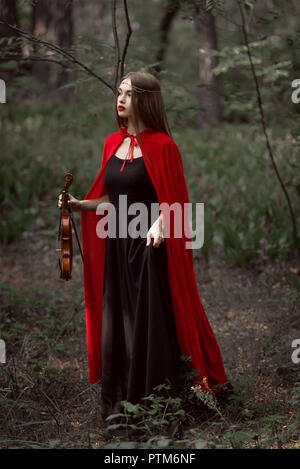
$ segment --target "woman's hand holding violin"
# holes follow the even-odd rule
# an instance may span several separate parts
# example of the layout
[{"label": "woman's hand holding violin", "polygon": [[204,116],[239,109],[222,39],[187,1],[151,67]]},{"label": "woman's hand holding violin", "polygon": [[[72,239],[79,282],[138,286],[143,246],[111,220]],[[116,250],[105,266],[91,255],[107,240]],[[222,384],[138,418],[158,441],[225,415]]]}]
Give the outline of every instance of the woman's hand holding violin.
[{"label": "woman's hand holding violin", "polygon": [[[69,198],[67,202],[68,206],[70,207],[72,211],[81,211],[81,200],[79,200],[74,197],[70,194],[69,193]],[[60,193],[58,200],[58,207],[61,208],[62,206],[62,196]]]}]

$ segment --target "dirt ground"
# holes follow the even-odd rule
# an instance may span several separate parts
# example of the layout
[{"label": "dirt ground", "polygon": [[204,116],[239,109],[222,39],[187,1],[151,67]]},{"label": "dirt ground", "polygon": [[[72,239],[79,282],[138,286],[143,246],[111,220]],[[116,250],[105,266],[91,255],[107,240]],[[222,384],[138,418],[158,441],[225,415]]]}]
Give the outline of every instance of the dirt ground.
[{"label": "dirt ground", "polygon": [[[211,255],[209,260],[195,260],[195,271],[200,295],[204,308],[218,340],[229,380],[236,380],[246,372],[257,378],[255,392],[257,401],[266,402],[271,395],[282,402],[290,398],[291,390],[299,375],[300,365],[292,362],[292,341],[300,338],[299,307],[299,298],[295,284],[299,283],[300,273],[296,258],[272,262],[254,262],[248,267],[236,265],[218,255]],[[50,292],[59,292],[66,296],[72,295],[75,290],[83,287],[82,262],[77,249],[74,259],[72,278],[69,282],[62,281],[59,277],[57,262],[56,241],[40,233],[38,226],[29,233],[27,239],[14,242],[8,245],[0,245],[0,257],[1,283],[19,290],[32,284]],[[86,338],[83,334],[80,352],[84,355],[78,358],[84,370],[82,376],[88,387],[88,375],[87,356],[85,346]]]}]

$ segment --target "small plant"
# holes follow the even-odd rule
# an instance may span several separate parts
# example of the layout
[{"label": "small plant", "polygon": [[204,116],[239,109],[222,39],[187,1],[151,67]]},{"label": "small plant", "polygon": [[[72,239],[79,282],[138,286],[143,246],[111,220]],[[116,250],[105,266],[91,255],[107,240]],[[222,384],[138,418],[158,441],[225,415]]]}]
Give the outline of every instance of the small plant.
[{"label": "small plant", "polygon": [[291,397],[290,404],[291,404],[293,409],[295,409],[295,414],[293,419],[289,426],[289,431],[293,434],[295,434],[298,438],[300,426],[300,376],[299,374],[299,379],[295,384],[293,388],[292,395],[292,399]]},{"label": "small plant", "polygon": [[[199,399],[210,409],[216,411],[216,412],[226,424],[230,425],[229,423],[222,413],[215,395],[213,391],[208,388],[207,378],[205,376],[200,383],[192,387],[193,390],[198,399]],[[207,390],[203,389],[204,386]],[[203,385],[203,387],[200,386]]]},{"label": "small plant", "polygon": [[124,429],[127,437],[133,433],[139,436],[146,436],[151,437],[168,431],[179,420],[184,417],[185,411],[180,408],[181,398],[177,398],[166,395],[158,395],[160,391],[167,392],[171,389],[170,385],[160,384],[152,389],[158,393],[153,393],[148,396],[141,398],[146,404],[138,403],[134,404],[126,400],[120,401],[125,411],[121,413],[112,414],[105,419],[108,422],[118,418],[118,423],[107,426],[107,431],[113,431],[119,429]]}]

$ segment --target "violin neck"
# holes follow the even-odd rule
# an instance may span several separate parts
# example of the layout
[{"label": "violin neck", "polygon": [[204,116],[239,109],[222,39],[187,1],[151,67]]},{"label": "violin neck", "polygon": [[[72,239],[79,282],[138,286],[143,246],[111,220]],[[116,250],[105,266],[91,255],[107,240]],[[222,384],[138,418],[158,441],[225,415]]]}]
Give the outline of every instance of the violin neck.
[{"label": "violin neck", "polygon": [[67,203],[69,198],[69,196],[67,192],[63,191],[62,194],[62,204],[61,211],[62,209],[62,214],[68,214],[69,212],[69,208]]}]

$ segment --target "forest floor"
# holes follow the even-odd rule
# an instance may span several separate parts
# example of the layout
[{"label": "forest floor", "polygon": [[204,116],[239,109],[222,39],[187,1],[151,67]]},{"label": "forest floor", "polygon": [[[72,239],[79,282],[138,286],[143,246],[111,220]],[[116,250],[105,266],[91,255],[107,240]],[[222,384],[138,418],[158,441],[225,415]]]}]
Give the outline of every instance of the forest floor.
[{"label": "forest floor", "polygon": [[[1,415],[0,448],[103,448],[109,442],[118,445],[119,439],[108,439],[101,421],[99,409],[99,385],[90,385],[88,379],[82,264],[78,253],[74,259],[72,279],[68,282],[60,280],[57,263],[56,243],[49,239],[49,234],[36,225],[27,235],[27,239],[0,246],[1,292],[0,320],[2,337],[6,342],[6,364],[0,364],[1,388]],[[300,365],[292,362],[292,341],[300,338],[299,307],[299,269],[296,258],[271,262],[252,262],[250,266],[238,266],[220,256],[211,254],[209,261],[203,259],[195,261],[195,271],[202,302],[219,344],[229,380],[240,384],[241,409],[230,405],[224,408],[222,418],[215,412],[199,415],[190,410],[189,423],[185,430],[184,439],[192,438],[198,442],[194,447],[206,447],[205,442],[233,447],[300,448],[298,435],[299,415],[291,401],[296,382],[299,381]],[[224,440],[225,432],[229,439]]]}]

